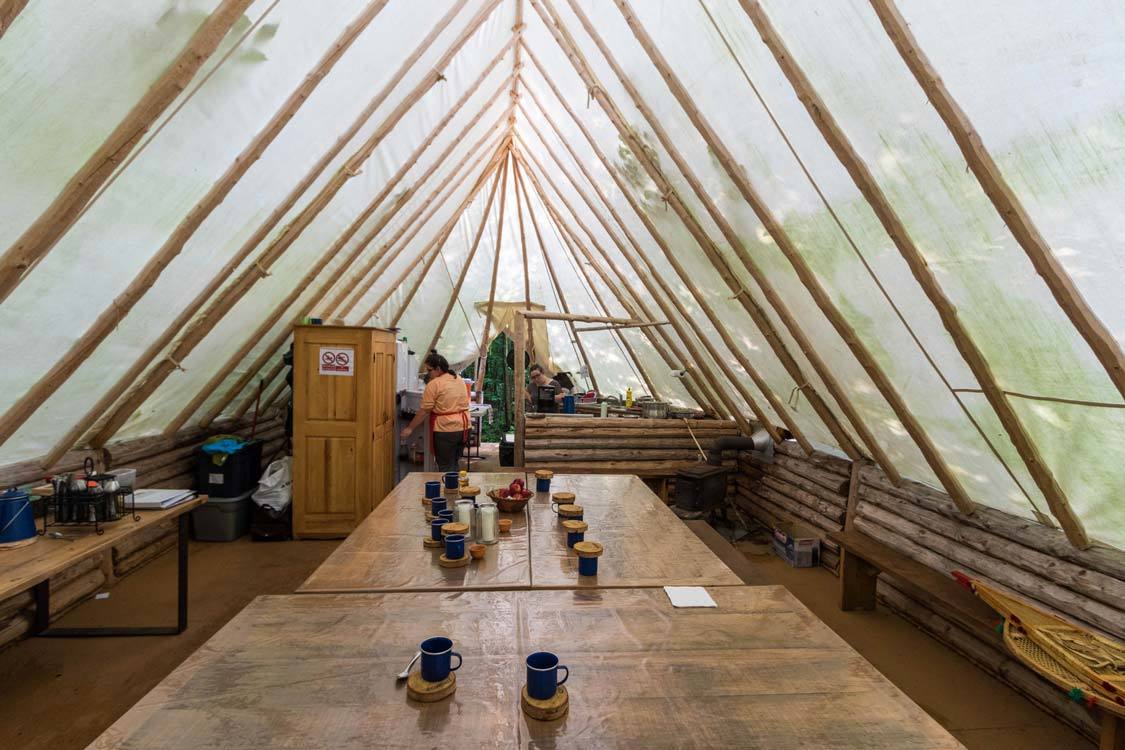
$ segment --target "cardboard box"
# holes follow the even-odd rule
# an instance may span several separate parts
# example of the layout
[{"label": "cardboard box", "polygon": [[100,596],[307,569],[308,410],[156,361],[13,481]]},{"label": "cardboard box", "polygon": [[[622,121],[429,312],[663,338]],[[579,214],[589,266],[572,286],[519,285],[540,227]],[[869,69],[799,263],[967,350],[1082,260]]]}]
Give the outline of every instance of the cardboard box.
[{"label": "cardboard box", "polygon": [[779,523],[773,530],[772,534],[774,551],[780,557],[785,560],[793,567],[800,568],[817,567],[820,563],[820,540],[816,532],[808,527],[793,523]]}]

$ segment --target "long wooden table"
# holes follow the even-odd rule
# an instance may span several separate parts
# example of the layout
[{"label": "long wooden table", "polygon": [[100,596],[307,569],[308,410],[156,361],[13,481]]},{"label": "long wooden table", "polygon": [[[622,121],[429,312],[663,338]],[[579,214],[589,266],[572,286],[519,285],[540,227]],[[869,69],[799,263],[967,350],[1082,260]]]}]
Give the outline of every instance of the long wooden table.
[{"label": "long wooden table", "polygon": [[[437,563],[441,550],[425,549],[421,541],[430,533],[421,502],[425,481],[438,478],[439,474],[417,472],[408,475],[336,550],[297,590],[301,593],[322,593],[553,588],[593,588],[677,585],[741,585],[742,580],[724,564],[635,476],[609,475],[555,475],[551,492],[573,491],[589,525],[585,538],[603,543],[605,547],[596,578],[578,576],[576,555],[565,546],[565,535],[553,510],[549,494],[535,494],[522,514],[500,514],[513,520],[512,531],[487,549],[485,559],[462,568],[443,568]],[[516,473],[472,473],[470,482],[484,491],[507,485]]]},{"label": "long wooden table", "polygon": [[[103,534],[98,534],[89,526],[51,526],[49,530],[62,532],[67,538],[61,539],[41,536],[27,546],[0,550],[0,600],[33,589],[36,602],[36,617],[32,630],[32,634],[56,636],[176,634],[185,630],[187,621],[187,566],[188,512],[208,501],[206,496],[198,496],[173,507],[162,510],[141,510],[136,512],[137,521],[128,516],[118,521],[102,524]],[[178,605],[177,626],[143,628],[59,628],[48,630],[50,603],[50,579],[86,558],[109,550],[132,535],[142,532],[156,524],[171,519],[179,519]]]},{"label": "long wooden table", "polygon": [[[782,587],[710,587],[717,609],[673,609],[661,588],[278,596],[258,598],[94,742],[90,748],[191,749],[204,747],[271,748],[410,748],[619,747],[638,748],[729,747],[786,750],[791,748],[944,749],[962,746]],[[408,663],[422,638],[447,634],[464,658],[455,695],[433,705],[412,703],[394,675]],[[525,680],[524,657],[535,650],[553,650],[569,668],[570,715],[551,723],[528,719],[519,708],[519,692]]]}]

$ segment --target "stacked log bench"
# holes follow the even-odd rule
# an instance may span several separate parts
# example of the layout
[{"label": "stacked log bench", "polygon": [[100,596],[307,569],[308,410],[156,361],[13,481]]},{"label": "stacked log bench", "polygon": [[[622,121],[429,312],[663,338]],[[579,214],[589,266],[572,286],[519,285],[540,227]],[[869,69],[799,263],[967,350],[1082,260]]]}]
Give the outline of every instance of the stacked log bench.
[{"label": "stacked log bench", "polygon": [[[73,451],[65,455],[57,465],[44,469],[39,461],[31,460],[0,468],[0,487],[37,483],[45,476],[57,473],[81,471],[86,457],[94,458],[98,466],[110,471],[115,467],[129,467],[138,469],[137,487],[157,486],[169,488],[189,488],[194,481],[194,455],[201,443],[212,434],[226,433],[249,437],[251,422],[248,418],[234,422],[216,422],[210,430],[186,429],[169,438],[145,438],[109,445],[99,451]],[[169,519],[130,536],[108,550],[84,559],[50,579],[51,597],[51,622],[98,591],[114,584],[117,579],[132,573],[176,545],[177,529],[175,520]],[[0,647],[17,641],[29,632],[35,614],[32,592],[26,591],[0,601]],[[260,419],[254,435],[264,440],[263,464],[284,446],[284,411],[274,410]]]},{"label": "stacked log bench", "polygon": [[[840,602],[847,608],[865,608],[877,600],[1095,742],[1099,733],[1098,718],[1009,654],[995,628],[1001,618],[950,577],[953,571],[986,580],[1027,600],[1040,609],[1125,641],[1125,553],[1098,543],[1084,551],[1071,546],[1062,531],[982,505],[971,515],[962,514],[944,492],[906,479],[897,487],[876,466],[860,465],[850,524],[847,515],[852,464],[847,459],[819,453],[806,457],[793,442],[777,446],[772,463],[741,453],[734,498],[740,507],[770,527],[779,521],[798,522],[823,534],[825,559],[838,547],[845,547]],[[846,559],[850,551],[860,564],[851,570]]]}]

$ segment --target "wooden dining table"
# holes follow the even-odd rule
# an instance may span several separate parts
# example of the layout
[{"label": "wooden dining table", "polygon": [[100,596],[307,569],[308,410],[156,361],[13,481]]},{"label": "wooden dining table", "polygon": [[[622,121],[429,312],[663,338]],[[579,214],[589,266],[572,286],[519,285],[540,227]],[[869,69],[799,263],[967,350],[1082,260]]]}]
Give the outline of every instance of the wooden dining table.
[{"label": "wooden dining table", "polygon": [[[549,747],[829,749],[926,750],[961,748],[959,743],[782,587],[719,586],[707,588],[715,608],[674,608],[660,588],[437,592],[258,597],[94,742],[89,748],[162,750],[310,748],[545,748]],[[427,636],[448,636],[463,658],[454,695],[435,703],[414,703],[397,675]],[[538,650],[553,651],[569,669],[567,716],[550,723],[529,718],[519,707],[527,655]]]},{"label": "wooden dining table", "polygon": [[[422,546],[430,530],[421,501],[426,480],[440,479],[440,473],[410,473],[297,590],[301,593],[311,593],[633,587],[672,585],[742,585],[742,580],[705,546],[638,477],[627,475],[564,474],[553,477],[550,493],[536,493],[522,512],[500,514],[513,521],[511,531],[486,549],[484,559],[460,568],[444,568],[438,563],[442,551]],[[566,533],[552,508],[552,494],[564,491],[573,492],[589,527],[585,538],[603,544],[597,576],[579,576],[576,554],[566,546]],[[482,494],[493,488],[506,487],[521,472],[471,473],[470,484],[481,488]],[[535,487],[533,474],[528,485]]]}]

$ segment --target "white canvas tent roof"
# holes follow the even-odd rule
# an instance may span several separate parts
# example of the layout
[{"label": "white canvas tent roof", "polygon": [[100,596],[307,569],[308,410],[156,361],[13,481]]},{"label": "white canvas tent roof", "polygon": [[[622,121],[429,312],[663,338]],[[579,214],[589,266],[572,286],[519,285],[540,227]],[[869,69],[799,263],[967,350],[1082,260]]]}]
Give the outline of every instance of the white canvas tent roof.
[{"label": "white canvas tent roof", "polygon": [[1111,1],[974,3],[967,0],[381,0],[132,0],[78,5],[60,0],[4,0],[0,2],[0,301],[0,464],[211,421],[249,409],[261,377],[276,398],[289,325],[307,314],[400,328],[418,350],[431,340],[454,362],[480,350],[488,300],[655,321],[670,325],[585,333],[548,323],[551,357],[575,372],[585,360],[605,393],[633,388],[744,421],[786,428],[803,443],[873,458],[886,472],[943,487],[967,511],[976,502],[1063,528],[1076,546],[1096,539],[1125,548],[1125,477],[1118,466],[1125,439],[1125,305],[1119,292],[1125,187],[1125,10]]}]

